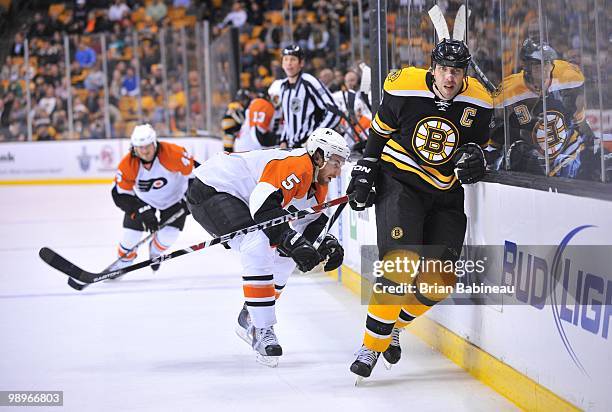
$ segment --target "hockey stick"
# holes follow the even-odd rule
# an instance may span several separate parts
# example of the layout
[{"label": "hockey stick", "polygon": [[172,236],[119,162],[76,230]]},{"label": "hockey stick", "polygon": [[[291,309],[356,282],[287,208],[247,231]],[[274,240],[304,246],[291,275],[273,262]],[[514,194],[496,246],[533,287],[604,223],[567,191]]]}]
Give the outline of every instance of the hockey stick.
[{"label": "hockey stick", "polygon": [[[132,248],[128,250],[125,254],[128,255],[132,252],[138,249],[139,246],[143,244],[149,240],[159,231],[168,225],[176,221],[185,214],[185,209],[181,208],[171,216],[159,227],[157,231],[151,233],[145,237],[135,244]],[[69,286],[76,290],[81,290],[88,286],[88,284],[78,282],[75,278],[70,277],[67,282]],[[108,271],[114,265],[122,259],[120,257],[106,267],[103,271]]]},{"label": "hockey stick", "polygon": [[[448,26],[444,16],[439,6],[435,4],[428,12],[429,15],[438,37],[441,40],[450,37]],[[453,38],[459,40],[465,41],[466,25],[467,19],[471,13],[470,9],[466,11],[465,5],[461,5],[457,13],[453,29]],[[491,94],[497,93],[497,87],[491,82],[480,68],[473,58],[470,61],[470,65],[474,70],[476,77]]]},{"label": "hockey stick", "polygon": [[[363,134],[367,137],[367,133],[361,125],[356,120],[351,118],[351,117],[346,115],[342,110],[336,106],[331,104],[329,104],[325,107],[334,114],[340,117],[347,122],[352,129],[357,132],[353,138],[354,143],[361,143],[366,140],[361,137],[361,134]],[[359,127],[360,131],[357,130]]]},{"label": "hockey stick", "polygon": [[492,95],[497,93],[498,89],[487,77],[484,73],[472,57],[470,64],[474,71],[477,78],[487,90]]},{"label": "hockey stick", "polygon": [[73,278],[82,283],[96,283],[115,276],[119,276],[132,271],[181,256],[208,247],[218,244],[227,242],[241,235],[275,226],[295,220],[298,220],[312,214],[318,213],[327,208],[345,203],[351,199],[346,195],[309,208],[304,209],[235,231],[208,241],[204,242],[141,262],[113,271],[103,271],[99,273],[88,272],[78,267],[49,248],[45,247],[41,248],[39,252],[41,259],[54,268]]},{"label": "hockey stick", "polygon": [[325,227],[313,243],[313,248],[318,249],[324,239],[331,229],[331,228],[339,217],[345,207],[346,207],[347,203],[341,203],[337,208],[334,213],[330,218]]}]

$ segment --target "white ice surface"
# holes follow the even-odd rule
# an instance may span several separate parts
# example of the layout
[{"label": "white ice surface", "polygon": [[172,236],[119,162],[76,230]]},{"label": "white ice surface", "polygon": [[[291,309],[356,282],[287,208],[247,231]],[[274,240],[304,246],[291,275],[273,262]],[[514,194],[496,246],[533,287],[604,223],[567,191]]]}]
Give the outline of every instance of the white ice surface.
[{"label": "white ice surface", "polygon": [[[323,274],[292,277],[277,307],[279,323],[275,329],[285,352],[276,370],[257,363],[251,349],[234,334],[235,319],[243,303],[238,256],[218,246],[165,262],[155,276],[148,268],[128,274],[121,281],[98,283],[80,293],[66,286],[66,276],[43,263],[37,254],[40,247],[49,246],[85,269],[97,271],[114,260],[121,229],[121,212],[113,206],[108,185],[46,186],[0,187],[0,390],[64,390],[64,407],[50,410],[91,411],[316,411],[483,411],[516,410],[515,406],[407,332],[402,334],[403,360],[388,372],[380,361],[370,378],[354,388],[355,376],[347,370],[362,339],[365,309],[356,296]],[[174,248],[185,247],[208,238],[191,217]],[[147,255],[142,247],[139,259]]]}]

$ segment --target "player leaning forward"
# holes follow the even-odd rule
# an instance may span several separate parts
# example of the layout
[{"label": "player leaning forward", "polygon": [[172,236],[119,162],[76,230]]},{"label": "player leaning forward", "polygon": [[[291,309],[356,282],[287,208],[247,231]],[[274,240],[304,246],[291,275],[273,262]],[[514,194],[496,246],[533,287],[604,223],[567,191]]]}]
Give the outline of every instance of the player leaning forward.
[{"label": "player leaning forward", "polygon": [[[321,128],[311,134],[304,148],[289,150],[273,149],[217,155],[195,170],[196,179],[188,190],[187,201],[194,217],[212,236],[220,236],[285,214],[289,211],[306,208],[325,201],[329,182],[340,174],[342,166],[350,154],[343,137],[331,129]],[[282,351],[272,326],[276,323],[275,302],[296,266],[303,272],[307,272],[327,258],[324,270],[332,270],[341,265],[344,253],[337,240],[328,233],[317,249],[313,243],[326,226],[327,216],[320,214],[290,224],[285,223],[265,230],[252,232],[228,242],[230,247],[239,252],[243,270],[243,288],[245,304],[238,318],[239,332],[251,344],[257,355],[259,361],[274,367]]]},{"label": "player leaning forward", "polygon": [[[432,51],[432,68],[428,70],[411,67],[390,73],[384,84],[384,97],[372,124],[363,159],[354,167],[348,192],[355,192],[355,201],[350,203],[353,209],[360,210],[375,204],[379,259],[384,261],[427,260],[457,261],[462,247],[466,229],[463,184],[476,182],[484,176],[485,162],[481,147],[487,142],[489,125],[492,114],[492,100],[484,88],[473,78],[465,75],[471,57],[467,46],[461,41],[444,39]],[[400,265],[392,265],[378,281],[383,285],[410,283],[416,286],[416,292],[401,296],[374,292],[369,304],[363,345],[350,369],[359,376],[368,377],[380,354],[391,364],[398,362],[401,355],[399,336],[400,330],[447,296],[436,291],[421,293],[418,287],[422,284],[443,286],[456,284],[456,276],[450,272],[442,272],[439,264],[424,266],[431,269],[413,272]],[[433,251],[423,245],[442,245]],[[375,201],[370,193],[373,186],[376,190]]]},{"label": "player leaning forward", "polygon": [[[184,199],[193,169],[197,164],[183,147],[170,143],[157,141],[157,134],[150,124],[135,126],[131,136],[131,150],[120,162],[111,194],[116,205],[125,212],[123,223],[123,237],[119,245],[118,252],[120,259],[112,266],[113,270],[129,265],[136,257],[136,250],[132,250],[141,238],[145,230],[155,232],[149,244],[150,258],[161,255],[177,238],[184,225],[188,212]],[[171,223],[159,230],[159,223],[156,213],[159,209],[161,221],[165,221],[177,213],[180,209],[184,209],[184,214]],[[155,272],[159,268],[159,264],[150,265]]]}]

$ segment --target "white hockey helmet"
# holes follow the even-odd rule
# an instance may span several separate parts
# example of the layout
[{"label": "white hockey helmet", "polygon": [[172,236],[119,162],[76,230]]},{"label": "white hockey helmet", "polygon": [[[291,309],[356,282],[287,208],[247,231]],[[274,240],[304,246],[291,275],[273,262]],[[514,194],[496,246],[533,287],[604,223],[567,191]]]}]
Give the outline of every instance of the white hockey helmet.
[{"label": "white hockey helmet", "polygon": [[157,148],[157,134],[151,125],[147,123],[147,124],[138,125],[134,127],[130,139],[132,147],[139,147],[146,146],[150,144],[154,144]]},{"label": "white hockey helmet", "polygon": [[319,128],[312,132],[307,141],[305,147],[311,158],[319,148],[323,152],[324,162],[327,162],[333,154],[337,155],[346,161],[350,155],[350,150],[344,138],[338,133],[332,129],[328,128]]},{"label": "white hockey helmet", "polygon": [[267,92],[269,97],[275,108],[277,108],[280,106],[281,96],[282,91],[281,88],[282,80],[274,80],[269,87]]}]

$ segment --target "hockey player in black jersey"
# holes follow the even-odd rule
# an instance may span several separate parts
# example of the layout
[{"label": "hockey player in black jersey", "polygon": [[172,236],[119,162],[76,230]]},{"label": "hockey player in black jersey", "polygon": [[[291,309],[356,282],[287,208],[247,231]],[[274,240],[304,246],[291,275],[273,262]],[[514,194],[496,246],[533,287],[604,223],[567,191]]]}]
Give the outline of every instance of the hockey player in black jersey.
[{"label": "hockey player in black jersey", "polygon": [[[548,175],[589,180],[598,178],[599,156],[594,153],[594,134],[586,121],[584,91],[584,76],[578,67],[566,61],[559,59],[558,53],[549,45],[544,43],[540,44],[531,39],[526,39],[521,47],[520,54],[522,69],[519,73],[509,75],[503,80],[501,89],[495,100],[496,112],[491,145],[486,154],[491,168],[496,169],[506,167],[510,170],[542,175],[546,174],[546,150],[548,154],[549,169]],[[544,126],[544,95],[546,99],[547,120],[545,133]],[[507,137],[504,131],[503,124],[507,124]],[[502,156],[505,142],[506,156]]]},{"label": "hockey player in black jersey", "polygon": [[[481,146],[486,145],[493,108],[492,98],[479,82],[465,74],[471,58],[468,48],[462,41],[444,39],[432,50],[432,68],[428,70],[411,67],[391,72],[386,78],[382,102],[373,120],[363,159],[356,162],[347,192],[356,194],[350,206],[356,210],[362,210],[374,204],[376,208],[377,240],[379,259],[394,262],[398,259],[437,261],[457,261],[462,247],[466,228],[463,185],[478,182],[484,175],[486,166]],[[399,296],[386,293],[374,293],[370,300],[363,343],[350,370],[361,377],[368,377],[380,354],[391,364],[398,362],[401,355],[399,336],[400,330],[448,295],[439,293],[421,293],[417,292]],[[455,273],[423,270],[412,273],[396,268],[385,272],[377,281],[383,284],[411,283],[417,287],[422,284],[455,285]],[[439,245],[437,253],[424,250],[423,245]]]},{"label": "hockey player in black jersey", "polygon": [[250,95],[245,89],[239,89],[236,93],[235,97],[228,105],[221,122],[221,126],[223,133],[222,139],[223,143],[224,151],[231,153],[234,151],[234,145],[235,141],[239,136],[240,131],[245,119],[245,111],[249,104],[250,100]]}]

